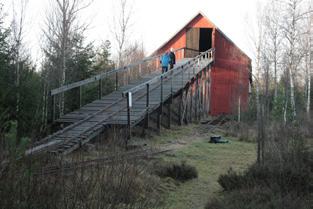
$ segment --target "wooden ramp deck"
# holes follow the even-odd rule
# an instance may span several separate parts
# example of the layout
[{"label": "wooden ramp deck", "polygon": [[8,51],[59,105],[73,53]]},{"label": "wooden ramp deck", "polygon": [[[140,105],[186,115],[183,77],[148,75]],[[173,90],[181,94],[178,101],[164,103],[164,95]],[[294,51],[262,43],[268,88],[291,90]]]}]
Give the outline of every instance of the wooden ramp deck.
[{"label": "wooden ramp deck", "polygon": [[48,152],[56,154],[67,154],[80,147],[101,133],[105,129],[111,125],[131,126],[135,126],[143,120],[147,114],[153,112],[172,96],[179,93],[197,74],[210,65],[213,61],[213,50],[209,50],[194,58],[185,60],[179,63],[170,71],[162,75],[159,73],[153,73],[139,80],[121,88],[114,92],[82,107],[80,109],[65,115],[58,120],[61,122],[68,122],[72,124],[43,139],[32,148],[26,151],[26,155],[35,154],[42,152]]}]

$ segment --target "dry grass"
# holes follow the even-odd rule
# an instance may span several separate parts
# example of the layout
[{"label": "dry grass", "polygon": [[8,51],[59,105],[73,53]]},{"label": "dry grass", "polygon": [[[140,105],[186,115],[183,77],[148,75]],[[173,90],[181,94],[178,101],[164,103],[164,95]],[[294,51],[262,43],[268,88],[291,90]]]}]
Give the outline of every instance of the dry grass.
[{"label": "dry grass", "polygon": [[174,130],[169,130],[160,136],[156,138],[160,147],[173,147],[177,149],[173,152],[162,156],[162,160],[166,162],[177,162],[184,161],[197,169],[199,178],[190,180],[185,183],[178,183],[167,179],[163,180],[163,189],[165,200],[165,205],[161,208],[172,209],[183,209],[204,208],[205,205],[209,197],[217,196],[221,189],[221,188],[217,182],[219,175],[224,173],[231,167],[236,170],[241,171],[245,169],[250,165],[255,162],[255,143],[240,142],[237,138],[227,137],[232,142],[228,144],[214,144],[208,143],[210,136],[216,134],[223,134],[224,130],[215,129],[215,131],[208,131],[208,127],[205,125],[196,125],[192,124],[186,127],[178,127]]}]

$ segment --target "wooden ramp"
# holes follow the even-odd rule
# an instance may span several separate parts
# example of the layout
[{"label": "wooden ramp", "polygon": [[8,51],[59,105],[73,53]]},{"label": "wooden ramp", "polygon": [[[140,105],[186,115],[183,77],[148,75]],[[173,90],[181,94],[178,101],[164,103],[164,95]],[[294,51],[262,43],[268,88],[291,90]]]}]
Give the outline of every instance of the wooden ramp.
[{"label": "wooden ramp", "polygon": [[179,93],[190,81],[196,77],[198,73],[207,68],[213,62],[214,56],[214,50],[208,50],[194,58],[185,60],[177,64],[173,69],[162,75],[158,73],[153,73],[144,77],[143,79],[133,82],[102,98],[84,106],[78,110],[63,116],[58,120],[61,122],[68,122],[72,124],[63,129],[41,140],[32,148],[26,151],[26,155],[48,152],[55,154],[67,154],[80,147],[98,135],[111,125],[116,125],[125,126],[129,128],[135,126],[144,119],[146,115],[153,112],[172,96]]}]

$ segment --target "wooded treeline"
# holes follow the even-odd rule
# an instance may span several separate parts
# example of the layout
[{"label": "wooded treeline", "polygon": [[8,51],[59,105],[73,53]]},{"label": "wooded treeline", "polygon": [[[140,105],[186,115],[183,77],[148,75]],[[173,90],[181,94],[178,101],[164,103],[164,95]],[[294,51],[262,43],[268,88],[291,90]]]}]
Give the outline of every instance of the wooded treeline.
[{"label": "wooded treeline", "polygon": [[312,135],[311,127],[312,91],[312,87],[311,82],[312,78],[313,56],[313,37],[312,28],[313,24],[312,1],[308,0],[287,0],[283,1],[269,0],[258,5],[257,12],[256,23],[253,25],[255,29],[252,35],[253,27],[249,27],[253,38],[253,43],[255,55],[255,65],[253,78],[254,91],[250,101],[250,116],[258,123],[258,157],[260,162],[265,156],[266,149],[273,145],[271,140],[272,134],[270,130],[277,126],[286,127],[293,127],[294,130],[301,128],[301,133],[308,137]]},{"label": "wooded treeline", "polygon": [[313,59],[312,54],[313,35],[312,30],[313,25],[312,2],[304,0],[287,0],[283,1],[269,0],[258,8],[256,28],[253,40],[255,54],[254,83],[260,87],[261,94],[264,98],[265,105],[264,111],[265,117],[281,121],[285,123],[294,121],[301,118],[304,112],[309,120],[312,106],[311,97],[312,99],[311,71]]},{"label": "wooded treeline", "polygon": [[[43,39],[41,45],[43,57],[41,62],[34,62],[31,57],[30,50],[24,42],[25,32],[25,20],[27,16],[28,0],[20,0],[15,2],[18,6],[13,5],[12,12],[12,17],[5,13],[4,6],[12,2],[0,1],[0,126],[0,136],[1,148],[7,150],[12,145],[17,145],[35,140],[47,134],[51,120],[51,98],[49,94],[50,90],[66,84],[81,80],[102,72],[113,69],[118,62],[124,64],[142,58],[144,54],[143,46],[136,41],[130,42],[128,36],[132,14],[128,7],[126,0],[119,0],[119,9],[123,12],[116,21],[123,21],[123,25],[118,24],[113,29],[115,39],[111,41],[118,43],[118,57],[115,62],[112,56],[111,42],[107,39],[99,46],[87,40],[86,33],[88,26],[81,18],[80,13],[94,2],[86,0],[59,0],[51,1],[45,17],[42,32]],[[61,94],[56,101],[57,115],[62,115],[78,107],[79,103],[79,92],[72,91],[69,93]],[[90,86],[86,91],[88,91],[86,101],[97,99],[97,87]],[[104,88],[107,93],[114,89],[109,80],[104,82]]]},{"label": "wooded treeline", "polygon": [[255,55],[255,64],[253,76],[253,91],[250,99],[249,110],[244,115],[243,120],[239,123],[229,125],[237,137],[243,140],[249,140],[256,137],[257,147],[257,162],[240,173],[231,169],[219,177],[218,182],[224,191],[223,196],[209,201],[206,207],[208,209],[243,209],[258,208],[262,209],[279,208],[292,209],[296,208],[301,209],[312,208],[313,180],[313,163],[312,140],[313,136],[312,105],[312,90],[313,37],[312,28],[313,16],[311,0],[267,0],[258,5],[256,23],[247,27],[248,33],[255,32],[252,37]]}]

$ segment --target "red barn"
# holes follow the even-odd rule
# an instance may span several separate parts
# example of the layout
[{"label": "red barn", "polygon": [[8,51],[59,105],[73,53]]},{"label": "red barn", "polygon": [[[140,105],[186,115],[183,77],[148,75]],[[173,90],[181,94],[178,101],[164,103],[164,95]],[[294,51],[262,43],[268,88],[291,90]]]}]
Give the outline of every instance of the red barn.
[{"label": "red barn", "polygon": [[167,51],[171,48],[178,49],[184,48],[184,50],[178,51],[176,54],[177,60],[185,58],[193,57],[198,54],[211,48],[215,48],[215,61],[210,73],[210,115],[229,114],[236,113],[240,104],[241,110],[246,110],[248,106],[248,98],[251,79],[251,59],[242,51],[217,27],[205,16],[201,13],[199,13],[190,21],[169,40],[153,53],[156,54],[161,54]]}]

